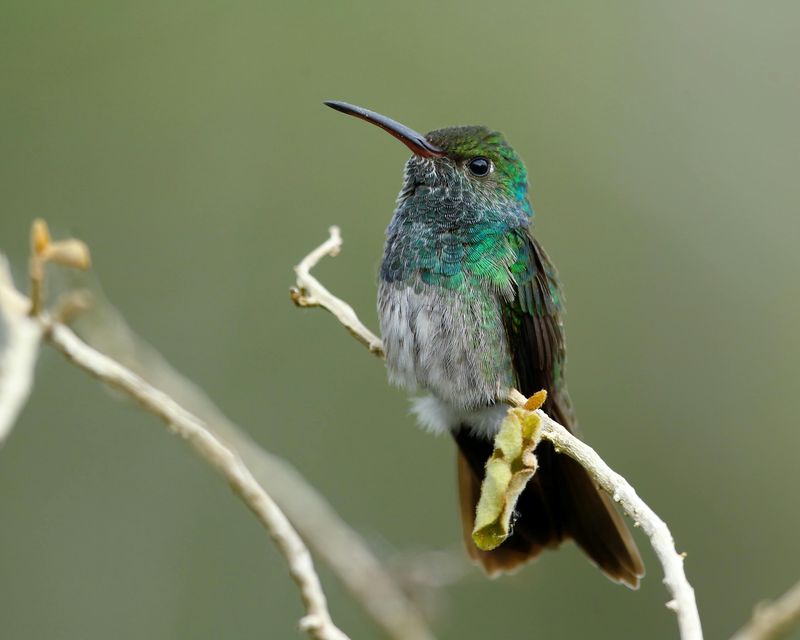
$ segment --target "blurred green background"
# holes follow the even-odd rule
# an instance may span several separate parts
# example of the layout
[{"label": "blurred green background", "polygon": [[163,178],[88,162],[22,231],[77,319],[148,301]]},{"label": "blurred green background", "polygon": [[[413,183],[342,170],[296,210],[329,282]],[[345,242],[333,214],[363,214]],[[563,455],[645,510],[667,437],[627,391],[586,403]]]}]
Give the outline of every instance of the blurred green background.
[{"label": "blurred green background", "polygon": [[[569,383],[585,435],[671,526],[695,587],[708,638],[724,638],[748,618],[755,601],[780,594],[800,577],[798,483],[800,201],[800,47],[797,2],[578,2],[459,3],[77,2],[4,1],[0,13],[0,245],[23,278],[30,219],[44,215],[58,234],[75,234],[91,245],[97,278],[132,326],[265,446],[290,460],[382,554],[460,548],[452,444],[415,428],[404,394],[388,387],[381,366],[322,311],[299,312],[287,300],[293,265],[337,223],[344,229],[345,251],[317,270],[328,286],[351,302],[373,327],[377,266],[407,150],[380,131],[323,108],[322,99],[342,99],[373,108],[420,130],[479,122],[502,130],[528,163],[538,234],[558,266],[568,293]],[[0,629],[3,638],[293,638],[302,607],[282,561],[260,528],[218,477],[152,418],[116,398],[47,349],[39,362],[36,391],[0,458]],[[441,638],[674,638],[677,634],[655,559],[644,536],[636,534],[650,572],[638,593],[610,584],[570,545],[509,578],[487,581],[475,568],[448,590],[434,626]],[[335,620],[356,639],[379,634],[323,566],[322,575]]]}]

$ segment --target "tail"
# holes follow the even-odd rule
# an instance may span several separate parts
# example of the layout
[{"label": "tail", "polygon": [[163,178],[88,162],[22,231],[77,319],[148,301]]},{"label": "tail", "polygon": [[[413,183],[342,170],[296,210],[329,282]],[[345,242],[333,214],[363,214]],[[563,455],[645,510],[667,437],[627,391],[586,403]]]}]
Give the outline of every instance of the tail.
[{"label": "tail", "polygon": [[469,555],[483,566],[489,575],[510,571],[535,558],[546,548],[556,548],[566,539],[572,538],[598,567],[610,578],[637,589],[645,567],[628,529],[606,494],[599,489],[583,467],[567,456],[556,454],[550,442],[542,441],[536,449],[538,469],[519,499],[511,536],[496,549],[488,552],[477,549],[471,536],[485,463],[492,454],[492,443],[473,433],[464,425],[453,435],[459,447],[458,466],[460,505],[464,537]]}]

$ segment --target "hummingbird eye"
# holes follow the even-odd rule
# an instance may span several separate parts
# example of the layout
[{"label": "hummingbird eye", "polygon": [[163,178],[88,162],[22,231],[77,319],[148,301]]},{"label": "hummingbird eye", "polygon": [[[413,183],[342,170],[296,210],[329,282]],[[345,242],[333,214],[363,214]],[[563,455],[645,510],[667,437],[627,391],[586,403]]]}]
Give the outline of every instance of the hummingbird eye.
[{"label": "hummingbird eye", "polygon": [[486,176],[492,170],[492,164],[490,160],[484,157],[475,157],[468,161],[467,167],[472,174],[478,177]]}]

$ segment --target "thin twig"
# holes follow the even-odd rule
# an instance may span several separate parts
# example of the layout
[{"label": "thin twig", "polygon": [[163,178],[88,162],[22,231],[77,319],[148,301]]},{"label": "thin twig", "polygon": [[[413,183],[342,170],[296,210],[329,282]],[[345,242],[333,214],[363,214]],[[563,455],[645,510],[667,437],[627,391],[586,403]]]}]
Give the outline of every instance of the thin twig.
[{"label": "thin twig", "polygon": [[431,640],[435,637],[417,607],[397,582],[396,578],[377,558],[356,531],[337,514],[323,497],[285,460],[259,449],[254,455],[256,460],[247,455],[248,461],[257,477],[268,479],[270,489],[295,526],[317,555],[335,574],[357,602],[382,630],[386,637],[395,640]]},{"label": "thin twig", "polygon": [[[91,311],[81,316],[79,333],[84,341],[131,370],[168,395],[203,421],[215,435],[240,456],[258,482],[267,489],[311,550],[318,564],[325,563],[388,639],[396,640],[430,640],[434,637],[413,590],[421,585],[410,584],[408,592],[400,579],[372,550],[360,534],[337,513],[321,493],[287,460],[266,450],[243,429],[231,421],[198,386],[172,367],[159,352],[144,341],[129,328],[123,316],[96,290],[91,294]],[[67,306],[74,306],[74,302],[67,301]]]},{"label": "thin twig", "polygon": [[347,636],[335,626],[328,611],[326,599],[307,547],[281,510],[256,480],[242,460],[211,433],[207,425],[168,396],[123,366],[82,342],[68,327],[55,323],[49,324],[43,319],[47,330],[46,337],[49,343],[80,368],[136,400],[144,409],[160,418],[177,434],[189,442],[202,457],[216,468],[226,479],[234,491],[255,514],[288,562],[290,575],[298,586],[306,608],[306,614],[300,622],[300,627],[316,640],[347,640]]},{"label": "thin twig", "polygon": [[[638,496],[629,483],[607,465],[593,449],[572,435],[562,426],[540,411],[543,422],[542,437],[551,441],[556,449],[570,456],[585,468],[599,484],[647,534],[664,570],[664,582],[672,598],[666,605],[677,614],[681,640],[702,640],[702,629],[693,589],[686,578],[683,566],[683,555],[676,553],[673,539],[667,526]],[[296,269],[298,280],[298,288],[304,300],[311,300],[313,304],[299,304],[299,306],[321,306],[338,318],[346,317],[348,321],[345,325],[361,343],[369,346],[372,353],[383,356],[383,345],[356,317],[351,307],[324,288],[308,271],[334,247],[336,252],[342,244],[338,228],[332,226],[330,239],[306,257]],[[520,406],[525,404],[526,398],[516,390],[509,390],[508,403]]]},{"label": "thin twig", "polygon": [[702,640],[702,629],[694,591],[686,577],[684,567],[685,554],[678,554],[671,533],[665,522],[639,497],[634,489],[622,476],[611,469],[593,449],[570,433],[561,425],[540,410],[536,412],[543,421],[542,437],[553,444],[557,452],[566,454],[584,467],[603,490],[612,497],[643,531],[647,535],[664,571],[664,583],[672,598],[666,606],[677,614],[680,638],[686,640]]},{"label": "thin twig", "polygon": [[320,307],[330,311],[350,333],[354,337],[368,348],[371,353],[380,357],[384,357],[384,351],[382,341],[362,323],[351,306],[333,295],[314,277],[310,274],[310,270],[326,255],[335,256],[339,253],[342,243],[339,227],[333,226],[329,228],[330,238],[309,254],[295,267],[296,277],[296,286],[290,289],[291,298],[298,307]]},{"label": "thin twig", "polygon": [[800,582],[798,582],[776,601],[757,605],[750,621],[733,636],[731,640],[775,640],[783,637],[796,625],[800,622]]},{"label": "thin twig", "polygon": [[202,420],[218,438],[239,454],[260,484],[266,487],[312,551],[317,562],[327,564],[343,585],[387,637],[393,640],[432,640],[434,636],[418,606],[399,583],[399,579],[372,551],[366,541],[338,514],[321,494],[286,460],[266,450],[219,410],[205,393],[168,363],[159,352],[144,342],[129,329],[124,319],[98,292],[92,295],[92,313],[82,317],[80,334],[84,340],[102,352],[118,361],[167,394]]}]

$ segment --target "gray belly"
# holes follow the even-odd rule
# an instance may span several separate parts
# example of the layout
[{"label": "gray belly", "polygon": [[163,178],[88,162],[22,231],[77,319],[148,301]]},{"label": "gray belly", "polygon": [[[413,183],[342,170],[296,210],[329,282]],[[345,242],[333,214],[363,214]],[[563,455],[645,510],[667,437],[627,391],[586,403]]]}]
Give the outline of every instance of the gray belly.
[{"label": "gray belly", "polygon": [[427,390],[433,395],[432,401],[452,415],[468,415],[494,404],[512,384],[512,366],[498,299],[491,291],[469,290],[458,294],[425,285],[411,286],[406,284],[383,282],[379,289],[379,309],[380,323],[390,382],[410,390]]}]

